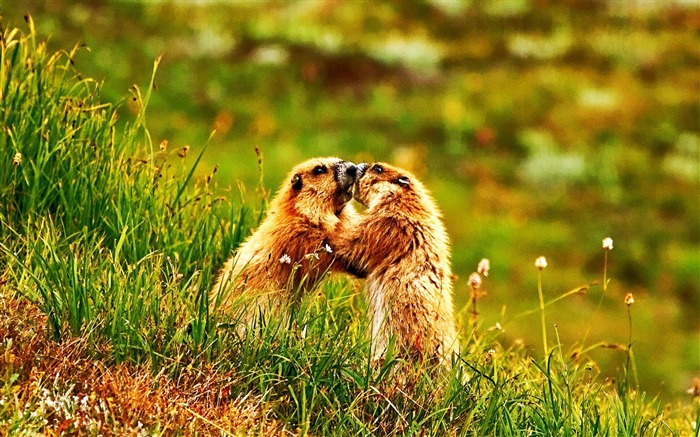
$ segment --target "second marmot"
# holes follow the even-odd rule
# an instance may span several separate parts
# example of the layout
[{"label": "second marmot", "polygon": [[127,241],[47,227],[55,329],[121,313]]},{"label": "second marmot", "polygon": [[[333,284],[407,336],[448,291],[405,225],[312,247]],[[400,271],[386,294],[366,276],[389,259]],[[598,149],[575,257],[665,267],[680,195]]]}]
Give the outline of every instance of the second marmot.
[{"label": "second marmot", "polygon": [[417,360],[437,360],[443,363],[451,363],[452,353],[460,352],[453,314],[451,274],[448,237],[441,220],[441,215],[429,193],[415,177],[406,171],[383,163],[359,164],[354,198],[369,209],[355,220],[341,223],[342,231],[332,236],[339,250],[338,255],[353,269],[367,278],[366,289],[372,332],[373,358],[378,359],[384,356],[391,337],[394,336],[398,355]]}]

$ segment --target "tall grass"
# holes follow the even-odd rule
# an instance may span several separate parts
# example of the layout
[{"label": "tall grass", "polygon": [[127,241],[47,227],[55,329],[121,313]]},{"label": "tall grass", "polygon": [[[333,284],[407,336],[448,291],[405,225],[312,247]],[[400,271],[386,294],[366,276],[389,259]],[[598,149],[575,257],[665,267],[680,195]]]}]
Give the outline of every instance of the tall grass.
[{"label": "tall grass", "polygon": [[[252,209],[242,204],[231,205],[217,200],[210,177],[197,182],[192,178],[199,158],[191,165],[176,152],[169,152],[165,143],[156,146],[147,129],[145,113],[153,87],[153,78],[143,90],[135,86],[129,99],[138,112],[134,118],[122,106],[101,103],[98,84],[77,74],[71,60],[79,49],[48,55],[29,18],[27,35],[16,29],[3,29],[0,114],[4,128],[0,138],[0,267],[9,288],[35,303],[47,317],[48,331],[56,342],[78,337],[87,341],[95,357],[111,362],[144,363],[178,381],[180,375],[208,368],[233,379],[212,402],[218,404],[255,394],[285,430],[301,435],[550,435],[554,436],[677,435],[691,431],[690,419],[700,413],[700,407],[667,408],[626,385],[617,391],[614,382],[600,379],[595,363],[580,354],[572,358],[560,344],[550,348],[544,340],[545,357],[532,358],[524,345],[501,346],[498,330],[481,329],[474,310],[473,331],[483,333],[465,338],[462,355],[449,371],[426,370],[388,355],[382,363],[371,363],[364,304],[352,283],[342,278],[325,282],[287,312],[271,315],[243,337],[208,313],[207,290],[216,269],[247,233],[254,221]],[[19,402],[19,377],[6,375],[0,405],[0,429],[45,433],[54,423],[37,421],[23,411],[41,404],[39,395],[25,393]],[[171,422],[172,416],[148,416],[136,418],[155,434],[179,434],[203,417],[198,413],[188,425]],[[2,339],[2,357],[12,350],[12,341]],[[90,391],[89,380],[82,389],[73,382],[72,389]],[[74,424],[76,433],[93,433]],[[543,299],[539,308],[543,324],[545,307]],[[215,423],[217,417],[207,417],[206,424]],[[52,420],[64,417],[54,410]],[[63,375],[69,387],[71,375]]]},{"label": "tall grass", "polygon": [[[245,235],[250,211],[246,206],[232,206],[215,198],[209,180],[192,181],[193,170],[176,151],[168,152],[166,142],[155,148],[145,125],[145,112],[153,87],[153,77],[144,92],[135,85],[129,98],[139,114],[131,118],[122,106],[101,103],[98,82],[80,77],[71,64],[79,48],[47,55],[46,43],[38,40],[30,17],[27,36],[14,29],[3,30],[0,117],[4,129],[0,138],[0,154],[3,158],[0,175],[0,239],[3,269],[13,278],[17,290],[42,308],[48,316],[52,336],[58,341],[66,335],[86,335],[110,343],[115,361],[149,359],[157,366],[185,343],[196,354],[209,349],[206,292],[212,272]],[[192,330],[185,335],[183,328],[189,326]],[[120,117],[132,119],[122,124]]]}]

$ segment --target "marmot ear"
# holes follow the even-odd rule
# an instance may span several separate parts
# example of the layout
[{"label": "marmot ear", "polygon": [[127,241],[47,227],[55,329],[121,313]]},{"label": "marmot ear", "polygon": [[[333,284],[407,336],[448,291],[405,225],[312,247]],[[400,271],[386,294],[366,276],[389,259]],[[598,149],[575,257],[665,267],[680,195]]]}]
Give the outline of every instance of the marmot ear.
[{"label": "marmot ear", "polygon": [[301,189],[303,185],[301,175],[297,173],[293,177],[291,181],[292,187],[292,189],[297,191]]},{"label": "marmot ear", "polygon": [[410,185],[410,181],[408,177],[404,176],[400,176],[397,180],[397,182],[400,186],[405,187],[411,186]]}]

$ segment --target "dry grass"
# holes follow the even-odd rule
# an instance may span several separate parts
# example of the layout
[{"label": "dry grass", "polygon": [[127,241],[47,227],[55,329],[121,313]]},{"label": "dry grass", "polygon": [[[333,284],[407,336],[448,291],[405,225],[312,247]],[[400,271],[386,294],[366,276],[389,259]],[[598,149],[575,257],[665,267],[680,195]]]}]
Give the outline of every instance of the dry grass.
[{"label": "dry grass", "polygon": [[[46,331],[46,318],[34,305],[23,299],[0,297],[0,368],[8,380],[10,375],[16,374],[15,383],[3,393],[4,401],[26,406],[25,410],[44,412],[37,430],[48,435],[64,434],[135,435],[145,434],[145,429],[158,429],[162,434],[249,435],[253,429],[265,435],[286,435],[283,425],[272,419],[259,395],[253,394],[234,398],[230,397],[231,389],[237,382],[237,375],[213,369],[187,369],[175,381],[162,374],[154,375],[148,367],[125,364],[111,365],[100,357],[107,357],[106,350],[88,350],[85,339],[75,338],[59,343],[49,340]],[[3,420],[0,424],[0,434],[10,434],[13,420]]]}]

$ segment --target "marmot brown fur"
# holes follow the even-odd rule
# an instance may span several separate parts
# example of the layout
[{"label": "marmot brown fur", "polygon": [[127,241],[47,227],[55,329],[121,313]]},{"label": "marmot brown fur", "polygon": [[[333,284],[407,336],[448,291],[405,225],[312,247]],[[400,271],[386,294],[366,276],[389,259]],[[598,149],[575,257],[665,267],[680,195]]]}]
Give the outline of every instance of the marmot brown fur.
[{"label": "marmot brown fur", "polygon": [[429,193],[419,181],[407,171],[383,163],[359,164],[354,198],[367,207],[367,211],[353,221],[341,223],[341,231],[332,238],[338,249],[338,255],[354,270],[367,279],[366,289],[369,315],[372,328],[373,358],[378,359],[384,356],[391,336],[395,337],[395,350],[399,355],[413,360],[436,359],[444,363],[451,363],[452,352],[459,352],[459,347],[453,313],[449,241],[441,219],[441,215]]},{"label": "marmot brown fur", "polygon": [[252,235],[246,239],[237,251],[224,265],[210,293],[210,308],[228,311],[238,300],[245,299],[248,307],[240,321],[245,325],[250,324],[255,316],[267,306],[276,307],[286,302],[296,290],[309,288],[318,281],[323,274],[331,269],[346,270],[343,266],[336,265],[334,249],[328,238],[329,234],[335,231],[340,222],[348,219],[355,212],[347,204],[351,199],[356,173],[355,164],[336,158],[316,158],[301,163],[293,169],[269,205],[267,216]]}]

